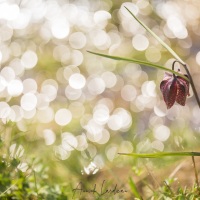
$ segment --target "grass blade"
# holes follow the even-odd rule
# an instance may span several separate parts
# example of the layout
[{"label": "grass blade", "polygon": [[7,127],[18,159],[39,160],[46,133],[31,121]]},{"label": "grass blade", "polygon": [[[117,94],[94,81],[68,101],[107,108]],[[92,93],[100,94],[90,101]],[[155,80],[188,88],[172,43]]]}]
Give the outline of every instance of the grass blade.
[{"label": "grass blade", "polygon": [[145,154],[147,153],[117,153],[120,155],[125,155],[134,157],[139,158],[160,158],[170,156],[200,156],[200,152],[160,152],[158,153],[153,153],[147,154],[149,153]]},{"label": "grass blade", "polygon": [[118,60],[132,62],[134,63],[143,65],[148,66],[159,69],[163,70],[168,71],[177,75],[183,78],[188,81],[190,80],[185,76],[171,69],[167,68],[164,67],[156,64],[145,61],[134,59],[126,58],[117,56],[113,56],[105,54],[93,52],[91,51],[86,51],[92,54],[97,55],[103,57],[109,58],[114,60]]},{"label": "grass blade", "polygon": [[155,38],[158,42],[170,52],[174,57],[175,58],[181,62],[182,64],[186,64],[185,63],[171,48],[172,47],[170,47],[158,36],[152,31],[142,22],[126,7],[124,6],[130,14],[134,17],[136,21],[142,25],[146,30],[147,31]]},{"label": "grass blade", "polygon": [[135,197],[141,200],[142,200],[142,197],[140,195],[134,182],[130,177],[129,179],[129,183],[131,190]]}]

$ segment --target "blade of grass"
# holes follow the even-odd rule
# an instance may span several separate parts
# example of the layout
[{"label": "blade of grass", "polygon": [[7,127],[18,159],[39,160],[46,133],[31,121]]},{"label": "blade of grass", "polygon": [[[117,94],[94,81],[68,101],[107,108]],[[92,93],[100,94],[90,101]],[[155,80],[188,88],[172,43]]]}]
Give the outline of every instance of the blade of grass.
[{"label": "blade of grass", "polygon": [[198,190],[199,189],[199,185],[198,174],[195,162],[194,156],[192,156],[192,160],[195,174],[195,177]]},{"label": "blade of grass", "polygon": [[177,75],[183,78],[188,81],[190,80],[185,76],[171,69],[167,68],[164,67],[156,64],[145,61],[134,59],[126,58],[117,56],[113,56],[105,54],[95,52],[91,51],[86,51],[92,54],[97,55],[103,57],[109,58],[114,60],[118,60],[132,62],[134,63],[143,65],[148,66],[159,69],[163,70],[168,71]]},{"label": "blade of grass", "polygon": [[138,153],[118,153],[119,155],[123,155],[135,157],[140,158],[160,158],[168,156],[200,156],[200,152],[160,152],[158,153],[149,153],[151,154],[141,153],[142,154]]},{"label": "blade of grass", "polygon": [[130,177],[129,180],[129,184],[132,192],[135,196],[137,198],[141,200],[142,200],[142,197],[140,195],[134,182]]},{"label": "blade of grass", "polygon": [[124,6],[130,14],[134,17],[136,21],[142,25],[146,30],[147,31],[157,40],[160,44],[168,50],[171,54],[172,55],[183,64],[185,64],[185,62],[171,49],[172,48],[168,46],[164,41],[159,38],[161,37],[159,37],[151,30],[142,22],[126,7]]}]

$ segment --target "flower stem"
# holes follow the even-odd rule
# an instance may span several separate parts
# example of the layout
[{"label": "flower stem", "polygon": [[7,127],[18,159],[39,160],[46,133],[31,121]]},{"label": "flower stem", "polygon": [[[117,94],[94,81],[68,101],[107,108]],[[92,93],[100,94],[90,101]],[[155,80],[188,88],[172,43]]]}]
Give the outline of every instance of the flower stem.
[{"label": "flower stem", "polygon": [[200,109],[200,100],[194,84],[192,77],[188,69],[188,68],[187,64],[183,63],[178,60],[175,60],[173,63],[172,68],[174,71],[174,66],[176,62],[180,63],[184,68],[188,76],[188,78],[190,82],[194,95],[196,100],[199,107]]},{"label": "flower stem", "polygon": [[195,174],[196,184],[198,189],[199,189],[199,185],[198,174],[196,167],[195,160],[194,161],[194,156],[192,156],[192,160]]}]

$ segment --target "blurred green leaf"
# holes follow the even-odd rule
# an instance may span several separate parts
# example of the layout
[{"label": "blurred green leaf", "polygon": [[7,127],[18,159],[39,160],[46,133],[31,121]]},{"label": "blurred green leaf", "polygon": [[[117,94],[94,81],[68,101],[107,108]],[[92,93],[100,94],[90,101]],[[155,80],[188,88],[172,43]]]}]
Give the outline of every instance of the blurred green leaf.
[{"label": "blurred green leaf", "polygon": [[131,190],[135,197],[140,199],[141,200],[142,200],[142,198],[139,193],[136,186],[134,180],[133,182],[132,178],[129,178],[129,183]]}]

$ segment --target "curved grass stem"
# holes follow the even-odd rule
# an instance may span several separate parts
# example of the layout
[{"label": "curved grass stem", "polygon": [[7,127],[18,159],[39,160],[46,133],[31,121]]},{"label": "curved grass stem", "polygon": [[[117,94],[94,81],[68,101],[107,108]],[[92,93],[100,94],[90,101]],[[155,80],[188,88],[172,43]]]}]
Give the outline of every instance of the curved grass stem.
[{"label": "curved grass stem", "polygon": [[176,60],[173,62],[173,66],[174,68],[174,64],[177,62],[181,64],[184,68],[188,76],[189,81],[191,85],[195,98],[200,109],[200,100],[195,86],[191,75],[188,69],[188,68],[187,64],[183,63],[178,60]]}]

